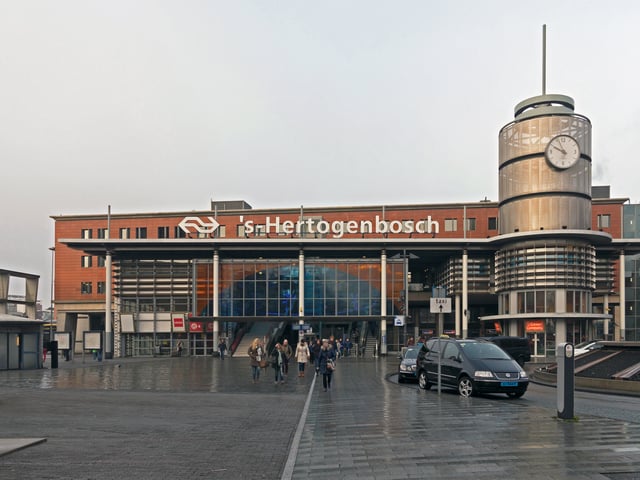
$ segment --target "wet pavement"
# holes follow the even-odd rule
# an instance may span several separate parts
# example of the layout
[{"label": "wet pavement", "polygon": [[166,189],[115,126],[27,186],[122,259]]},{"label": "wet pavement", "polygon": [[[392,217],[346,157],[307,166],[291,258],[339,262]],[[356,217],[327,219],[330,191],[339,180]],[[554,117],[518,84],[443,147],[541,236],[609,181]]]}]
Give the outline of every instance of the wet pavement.
[{"label": "wet pavement", "polygon": [[640,479],[640,422],[581,415],[577,421],[557,420],[556,411],[526,398],[511,401],[504,396],[464,398],[449,392],[421,391],[414,385],[397,385],[386,378],[396,370],[396,358],[339,360],[332,390],[326,393],[310,373],[299,379],[293,369],[284,385],[273,385],[273,371],[268,368],[258,384],[252,384],[247,358],[173,358],[113,360],[100,363],[88,360],[61,361],[59,370],[0,371],[0,439],[47,439],[42,443],[0,456],[0,479],[109,479],[114,478],[311,479],[317,478],[392,479],[416,478],[455,479],[527,478],[532,479]]}]

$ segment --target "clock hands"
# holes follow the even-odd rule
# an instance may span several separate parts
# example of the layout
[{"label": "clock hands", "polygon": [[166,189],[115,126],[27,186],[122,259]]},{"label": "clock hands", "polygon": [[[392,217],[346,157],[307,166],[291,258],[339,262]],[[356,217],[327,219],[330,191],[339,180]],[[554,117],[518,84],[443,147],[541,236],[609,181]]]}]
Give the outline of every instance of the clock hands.
[{"label": "clock hands", "polygon": [[559,151],[564,155],[566,156],[567,154],[566,150],[565,150],[557,145],[556,144],[552,144],[552,147]]}]

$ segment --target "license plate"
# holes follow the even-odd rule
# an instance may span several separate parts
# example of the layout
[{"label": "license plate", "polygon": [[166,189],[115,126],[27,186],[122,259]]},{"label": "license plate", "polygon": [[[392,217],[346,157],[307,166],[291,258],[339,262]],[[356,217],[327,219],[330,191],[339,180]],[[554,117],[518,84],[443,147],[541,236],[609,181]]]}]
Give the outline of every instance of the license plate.
[{"label": "license plate", "polygon": [[500,386],[501,385],[503,387],[514,387],[518,386],[518,382],[513,382],[513,381],[511,382],[501,382]]}]

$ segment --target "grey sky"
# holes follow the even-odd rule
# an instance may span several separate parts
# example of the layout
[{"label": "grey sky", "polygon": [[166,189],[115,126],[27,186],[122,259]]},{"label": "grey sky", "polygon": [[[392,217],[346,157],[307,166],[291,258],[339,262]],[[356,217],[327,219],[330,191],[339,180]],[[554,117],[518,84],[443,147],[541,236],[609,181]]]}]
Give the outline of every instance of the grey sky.
[{"label": "grey sky", "polygon": [[481,201],[484,197],[497,201],[497,137],[499,129],[513,119],[513,107],[523,99],[541,94],[542,24],[547,24],[547,92],[573,96],[578,111],[593,122],[593,184],[610,184],[614,196],[640,201],[632,158],[640,120],[638,94],[640,1],[563,1],[364,1],[175,1],[0,0],[0,153],[2,157],[0,267],[41,274],[40,297],[48,307],[53,224],[48,215],[106,212],[109,204],[113,213],[207,209],[210,201],[244,199],[256,208]]}]

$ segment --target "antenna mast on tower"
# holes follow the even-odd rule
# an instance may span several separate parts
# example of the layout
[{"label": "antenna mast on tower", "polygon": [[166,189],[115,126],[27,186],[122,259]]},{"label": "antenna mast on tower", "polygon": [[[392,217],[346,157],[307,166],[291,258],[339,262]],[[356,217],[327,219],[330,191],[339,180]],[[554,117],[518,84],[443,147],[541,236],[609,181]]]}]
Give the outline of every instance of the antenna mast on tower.
[{"label": "antenna mast on tower", "polygon": [[542,56],[542,95],[546,95],[546,24],[543,24],[543,33]]}]

